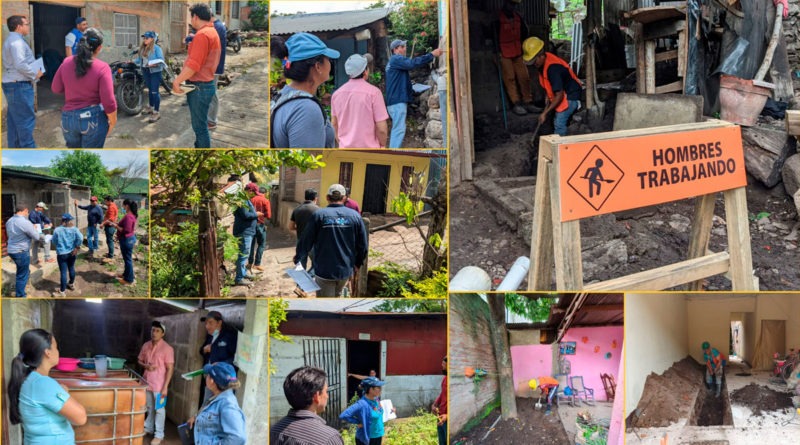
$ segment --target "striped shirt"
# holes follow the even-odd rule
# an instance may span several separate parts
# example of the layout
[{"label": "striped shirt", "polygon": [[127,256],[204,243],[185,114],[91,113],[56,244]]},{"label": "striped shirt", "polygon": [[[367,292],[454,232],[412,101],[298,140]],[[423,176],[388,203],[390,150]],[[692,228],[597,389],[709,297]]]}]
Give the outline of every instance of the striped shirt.
[{"label": "striped shirt", "polygon": [[286,417],[283,418],[272,426],[270,433],[270,445],[344,445],[343,440],[338,431],[331,427],[327,426],[324,420],[316,414],[308,410],[290,410]]}]

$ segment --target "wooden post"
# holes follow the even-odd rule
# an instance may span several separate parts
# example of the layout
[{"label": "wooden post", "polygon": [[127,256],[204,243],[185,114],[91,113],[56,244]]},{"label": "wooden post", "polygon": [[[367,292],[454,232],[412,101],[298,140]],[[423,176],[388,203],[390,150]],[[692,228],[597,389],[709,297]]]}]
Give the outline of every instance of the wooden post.
[{"label": "wooden post", "polygon": [[730,254],[730,272],[733,291],[759,290],[753,274],[751,243],[747,207],[746,192],[745,187],[735,189],[726,191],[724,193],[728,241],[728,246]]},{"label": "wooden post", "polygon": [[637,56],[636,62],[637,84],[637,94],[646,94],[646,68],[647,64],[645,55],[646,51],[644,37],[643,39],[644,28],[642,24],[637,22],[633,24],[635,36],[635,45]]},{"label": "wooden post", "polygon": [[579,290],[583,288],[582,260],[581,256],[580,219],[567,222],[561,222],[560,177],[558,170],[558,156],[557,151],[554,155],[554,163],[548,166],[549,170],[549,182],[551,198],[551,213],[553,220],[553,243],[555,247],[554,255],[555,261],[556,289],[565,290]]},{"label": "wooden post", "polygon": [[220,279],[220,265],[218,259],[216,229],[210,209],[214,201],[202,201],[199,211],[199,234],[198,238],[200,271],[202,274],[200,278],[200,297],[220,297],[221,292]]},{"label": "wooden post", "polygon": [[550,165],[552,165],[552,154],[556,146],[553,141],[556,136],[544,136],[540,138],[534,204],[530,257],[531,263],[528,280],[528,290],[552,289],[554,247],[553,240],[553,220],[551,206],[551,196],[549,188]]},{"label": "wooden post", "polygon": [[791,135],[800,136],[800,110],[786,110],[786,120],[787,132]]},{"label": "wooden post", "polygon": [[587,47],[585,59],[586,81],[586,109],[591,110],[594,105],[595,80],[596,78],[594,60],[594,45],[590,43],[587,43]]},{"label": "wooden post", "polygon": [[[716,197],[716,193],[697,197],[695,203],[695,209],[692,230],[690,236],[688,256],[689,259],[699,258],[705,255],[708,248],[712,227]],[[699,291],[703,290],[703,280],[699,280],[689,284],[689,290],[695,291]]]},{"label": "wooden post", "polygon": [[[355,284],[351,297],[366,297],[368,286],[369,255],[368,254],[359,270],[358,274],[355,278]],[[363,218],[363,223],[368,234],[369,232],[370,221],[369,218]],[[397,295],[398,298],[400,295]]]},{"label": "wooden post", "polygon": [[645,94],[656,94],[655,52],[656,42],[653,40],[649,40],[645,42],[645,64],[646,68],[645,79]]}]

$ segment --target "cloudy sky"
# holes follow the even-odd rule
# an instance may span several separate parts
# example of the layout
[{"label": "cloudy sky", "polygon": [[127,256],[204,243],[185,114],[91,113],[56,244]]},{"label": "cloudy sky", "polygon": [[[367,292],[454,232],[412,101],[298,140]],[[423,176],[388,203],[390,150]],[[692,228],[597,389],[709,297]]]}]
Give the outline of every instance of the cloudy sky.
[{"label": "cloudy sky", "polygon": [[[2,154],[2,164],[5,166],[24,166],[49,167],[52,160],[64,151],[52,150],[4,150]],[[147,150],[87,150],[94,153],[99,154],[104,165],[109,169],[118,167],[122,167],[129,163],[132,159],[141,160],[149,160],[149,154]]]},{"label": "cloudy sky", "polygon": [[342,11],[363,9],[376,1],[271,1],[270,6],[271,12],[286,13],[294,13],[302,11],[308,13],[333,12]]}]

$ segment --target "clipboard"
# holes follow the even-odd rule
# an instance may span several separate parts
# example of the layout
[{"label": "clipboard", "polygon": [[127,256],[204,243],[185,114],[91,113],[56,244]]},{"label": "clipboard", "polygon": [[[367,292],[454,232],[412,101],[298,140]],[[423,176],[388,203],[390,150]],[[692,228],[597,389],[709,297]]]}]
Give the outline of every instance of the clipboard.
[{"label": "clipboard", "polygon": [[383,410],[383,421],[384,423],[390,420],[396,419],[397,417],[396,413],[392,411],[394,408],[391,400],[381,400],[380,404]]},{"label": "clipboard", "polygon": [[316,282],[310,274],[305,270],[286,269],[286,274],[295,281],[295,282],[303,291],[307,293],[311,292],[315,292],[321,289],[321,288]]}]

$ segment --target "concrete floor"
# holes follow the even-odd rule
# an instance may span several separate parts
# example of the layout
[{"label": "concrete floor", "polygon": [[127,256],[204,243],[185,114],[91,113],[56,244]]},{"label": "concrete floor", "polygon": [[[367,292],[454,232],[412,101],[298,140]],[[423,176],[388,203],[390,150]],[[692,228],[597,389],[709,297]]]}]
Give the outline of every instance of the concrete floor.
[{"label": "concrete floor", "polygon": [[573,439],[577,432],[577,428],[576,421],[578,413],[584,412],[588,412],[594,420],[606,419],[610,423],[612,415],[613,402],[603,402],[597,401],[594,406],[590,406],[583,403],[574,407],[564,403],[558,406],[558,413],[567,433],[568,438]]},{"label": "concrete floor", "polygon": [[[745,445],[774,443],[778,444],[795,443],[800,435],[800,415],[793,417],[794,412],[771,412],[755,417],[749,408],[732,403],[733,426],[700,427],[686,425],[688,418],[668,427],[640,429],[626,433],[626,445],[661,445],[661,438],[668,437],[667,444],[692,445]],[[779,391],[786,391],[786,386],[771,383],[772,371],[752,371],[744,364],[733,359],[726,373],[727,389],[731,393],[752,383],[766,386]],[[739,376],[735,375],[747,371],[752,376]]]}]

